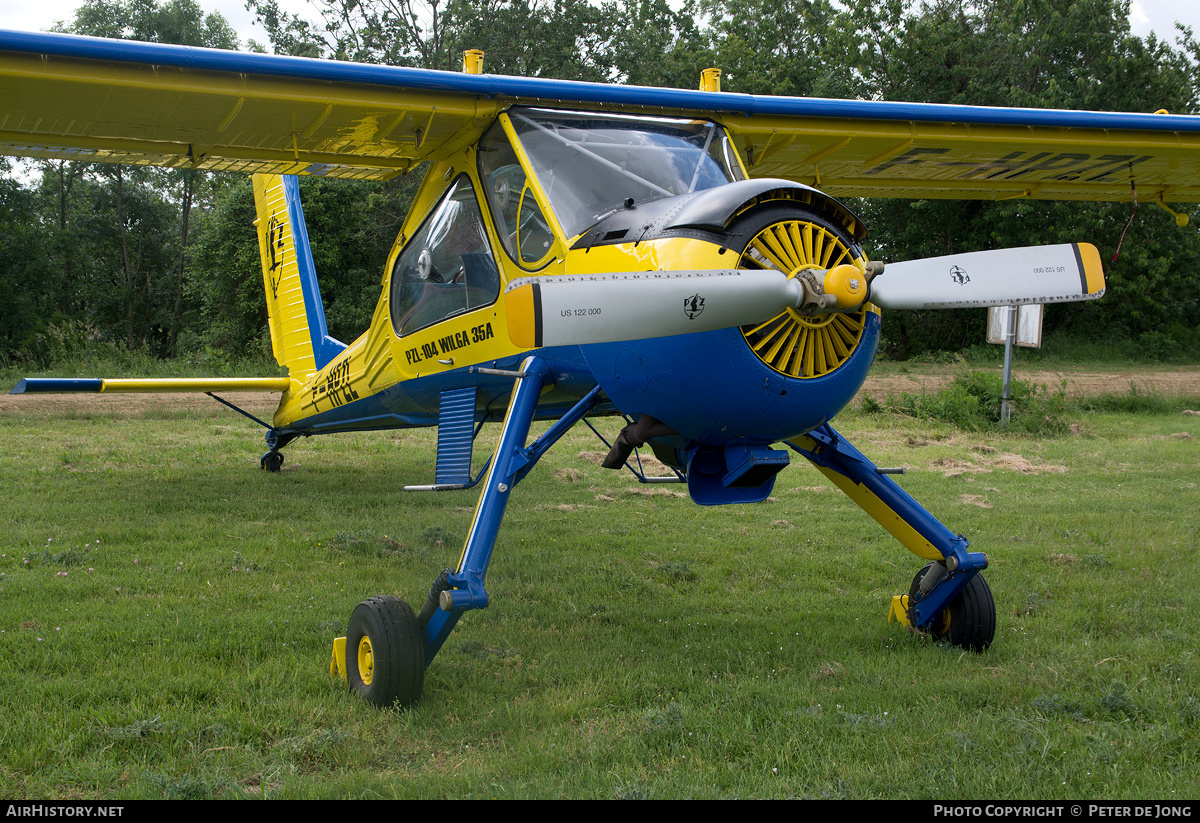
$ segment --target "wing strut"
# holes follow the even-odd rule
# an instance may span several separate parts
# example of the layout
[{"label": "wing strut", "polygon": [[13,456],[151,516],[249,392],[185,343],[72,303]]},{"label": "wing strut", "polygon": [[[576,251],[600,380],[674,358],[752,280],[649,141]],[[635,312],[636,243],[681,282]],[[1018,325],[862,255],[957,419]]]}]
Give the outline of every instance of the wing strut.
[{"label": "wing strut", "polygon": [[435,582],[429,598],[437,597],[437,608],[428,602],[421,612],[421,616],[430,615],[423,628],[426,645],[425,660],[426,667],[440,649],[464,611],[488,607],[490,598],[484,587],[484,581],[499,530],[512,489],[526,476],[543,454],[593,408],[600,400],[600,387],[595,387],[543,434],[526,447],[525,443],[543,386],[552,378],[550,369],[540,357],[527,357],[522,365],[522,376],[515,380],[511,400],[457,568]]}]

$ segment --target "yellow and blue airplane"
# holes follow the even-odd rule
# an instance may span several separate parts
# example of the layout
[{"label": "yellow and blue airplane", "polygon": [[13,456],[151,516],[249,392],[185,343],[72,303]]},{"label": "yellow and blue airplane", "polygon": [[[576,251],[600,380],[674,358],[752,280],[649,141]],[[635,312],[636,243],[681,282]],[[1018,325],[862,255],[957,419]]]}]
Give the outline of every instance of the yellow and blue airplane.
[{"label": "yellow and blue airplane", "polygon": [[[926,564],[892,608],[897,619],[968,649],[984,650],[995,637],[995,605],[982,575],[988,559],[932,516],[829,424],[862,385],[875,356],[882,309],[1008,305],[1094,299],[1105,291],[1099,254],[1087,243],[985,252],[881,265],[862,253],[867,229],[836,197],[1019,198],[1179,203],[1200,200],[1200,119],[1187,116],[1013,109],[757,96],[720,92],[718,71],[706,70],[696,92],[482,75],[480,52],[467,52],[462,74],[48,34],[0,31],[0,154],[252,173],[272,345],[288,377],[232,380],[23,380],[13,391],[280,391],[282,402],[266,428],[265,470],[280,470],[286,446],[299,437],[395,427],[438,426],[436,489],[482,488],[459,563],[438,575],[419,613],[395,597],[371,597],[353,610],[347,636],[335,641],[332,667],[371,703],[410,705],[420,698],[425,670],[465,610],[487,607],[486,571],[510,494],[549,447],[577,422],[606,414],[626,419],[603,465],[626,467],[635,448],[648,447],[675,474],[641,481],[680,481],[701,506],[762,501],[794,452],[810,462]],[[384,180],[429,165],[389,257],[370,328],[349,346],[328,336],[300,201],[297,175]],[[498,440],[483,470],[472,474],[472,446],[486,421],[500,423]],[[534,419],[554,421],[543,435],[526,442]]]}]

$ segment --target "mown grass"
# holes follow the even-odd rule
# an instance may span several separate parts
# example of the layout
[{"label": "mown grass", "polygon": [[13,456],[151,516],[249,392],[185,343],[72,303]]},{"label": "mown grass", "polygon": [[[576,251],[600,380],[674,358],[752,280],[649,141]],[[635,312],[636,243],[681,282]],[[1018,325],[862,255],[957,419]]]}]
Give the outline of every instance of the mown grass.
[{"label": "mown grass", "polygon": [[494,605],[466,617],[427,673],[424,701],[408,713],[372,710],[327,676],[329,645],[361,598],[391,592],[419,605],[435,574],[456,559],[471,516],[474,493],[405,494],[399,486],[432,480],[433,432],[392,432],[294,443],[282,474],[259,471],[260,434],[215,403],[212,412],[0,416],[0,487],[6,500],[0,520],[0,792],[5,797],[586,797],[1193,798],[1200,795],[1200,673],[1197,668],[1198,418],[1178,413],[1080,412],[1066,435],[1042,439],[1008,433],[969,433],[945,424],[853,411],[837,425],[878,464],[908,466],[902,485],[988,557],[1000,623],[994,647],[979,656],[932,643],[883,621],[891,595],[905,591],[921,563],[804,464],[782,472],[770,502],[698,509],[673,486],[644,487],[598,466],[590,433],[574,431],[515,492],[487,581]]}]

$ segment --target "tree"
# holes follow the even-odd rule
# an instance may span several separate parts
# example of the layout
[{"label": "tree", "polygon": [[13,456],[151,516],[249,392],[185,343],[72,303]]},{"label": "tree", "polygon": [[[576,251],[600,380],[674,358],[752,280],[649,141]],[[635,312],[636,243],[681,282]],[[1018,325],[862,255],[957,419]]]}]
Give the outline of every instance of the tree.
[{"label": "tree", "polygon": [[215,12],[206,14],[194,0],[168,0],[160,5],[154,0],[88,0],[75,11],[74,21],[65,30],[72,33],[111,38],[225,49],[235,49],[239,46],[236,33],[223,16]]},{"label": "tree", "polygon": [[[868,27],[859,35],[858,62],[867,84],[883,99],[962,104],[1131,111],[1194,111],[1197,105],[1193,69],[1186,55],[1151,36],[1145,40],[1130,35],[1126,0],[1024,0],[1014,3],[997,0],[940,0],[905,15],[895,3],[875,12],[865,11],[867,0],[855,0],[851,14],[863,13]],[[1194,230],[1178,231],[1166,213],[1142,209],[1132,223],[1117,261],[1109,264],[1134,205],[1027,201],[977,202],[874,200],[857,206],[877,239],[873,254],[882,259],[906,259],[973,250],[1087,240],[1098,246],[1106,263],[1109,297],[1095,304],[1058,308],[1047,312],[1046,328],[1139,336],[1174,320],[1196,322],[1197,289],[1163,275],[1194,259],[1199,239]],[[888,315],[884,345],[892,355],[907,356],[931,349],[960,348],[983,339],[983,315],[977,311]],[[899,35],[875,39],[881,24],[899,26]],[[1190,310],[1172,300],[1153,306],[1174,289]]]},{"label": "tree", "polygon": [[5,308],[0,314],[0,357],[12,353],[31,351],[35,344],[37,332],[56,317],[55,308],[42,298],[41,285],[46,279],[51,267],[39,230],[35,196],[7,174],[11,171],[10,162],[5,158],[0,158],[0,304]]},{"label": "tree", "polygon": [[248,8],[254,10],[277,53],[358,62],[450,70],[455,69],[462,56],[456,58],[447,48],[447,31],[453,27],[455,16],[450,9],[450,0],[337,0],[315,5],[321,22],[311,22],[296,14],[280,10],[276,0],[249,0]]},{"label": "tree", "polygon": [[[113,312],[105,307],[116,293],[123,297],[123,334],[112,334],[131,348],[148,345],[161,354],[176,355],[182,314],[193,207],[208,185],[209,175],[193,170],[170,170],[163,172],[61,163],[44,165],[44,186],[57,182],[58,202],[55,248],[60,252],[67,281],[88,272],[98,283],[92,289],[98,302],[90,306],[97,319]],[[194,0],[170,0],[160,5],[154,0],[89,0],[76,11],[68,30],[77,34],[236,50],[238,43],[234,30],[219,13],[206,14]],[[72,211],[67,202],[83,177],[95,179],[104,195],[90,203],[115,224],[118,255],[107,254],[102,233],[92,236],[86,244],[67,215]],[[98,273],[95,266],[104,259],[119,269],[120,275]],[[81,252],[89,257],[89,266],[79,264]],[[176,204],[173,215],[167,204]]]},{"label": "tree", "polygon": [[828,0],[733,0],[729,2],[701,0],[702,7],[709,16],[716,65],[723,70],[724,88],[747,93],[800,96],[855,97],[865,93],[854,66],[852,44],[856,24],[853,18]]},{"label": "tree", "polygon": [[[457,71],[465,48],[482,48],[488,73],[695,88],[701,68],[721,67],[725,91],[991,105],[1186,113],[1196,111],[1200,92],[1200,43],[1184,28],[1178,46],[1129,33],[1127,0],[931,0],[916,7],[904,0],[687,0],[680,6],[664,0],[336,0],[313,5],[313,19],[282,11],[275,0],[249,0],[279,53]],[[0,178],[0,268],[10,273],[4,296],[14,308],[0,322],[0,348],[29,347],[14,318],[84,318],[108,338],[169,355],[207,344],[235,355],[264,341],[261,286],[249,184],[195,171],[96,168],[66,161],[41,163],[41,184],[30,192],[12,179]],[[1120,258],[1108,266],[1109,296],[1105,301],[1048,311],[1046,326],[1080,333],[1143,336],[1172,324],[1180,339],[1200,324],[1200,278],[1188,275],[1200,261],[1200,234],[1178,228],[1139,191],[1140,208],[1126,232],[1131,202],[1112,205],[1026,201],[864,201],[853,205],[872,230],[871,254],[886,261],[998,247],[1090,240],[1110,259],[1123,234]],[[378,294],[379,276],[401,216],[408,209],[417,174],[380,184],[305,179],[301,185],[332,333],[349,339],[365,326]],[[226,48],[238,45],[228,23],[189,0],[87,0],[69,27],[77,33]],[[885,345],[896,355],[969,344],[982,338],[982,312],[896,315],[885,324]]]}]

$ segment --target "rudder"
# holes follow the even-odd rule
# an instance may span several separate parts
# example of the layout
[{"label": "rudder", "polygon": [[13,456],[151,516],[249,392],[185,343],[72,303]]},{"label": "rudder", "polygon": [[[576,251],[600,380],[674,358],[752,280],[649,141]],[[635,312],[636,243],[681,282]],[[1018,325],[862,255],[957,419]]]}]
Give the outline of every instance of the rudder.
[{"label": "rudder", "polygon": [[301,380],[324,367],[345,348],[345,344],[329,337],[319,288],[300,201],[298,177],[255,173],[253,183],[257,216],[256,220],[273,352],[278,363],[288,368],[290,376]]}]

